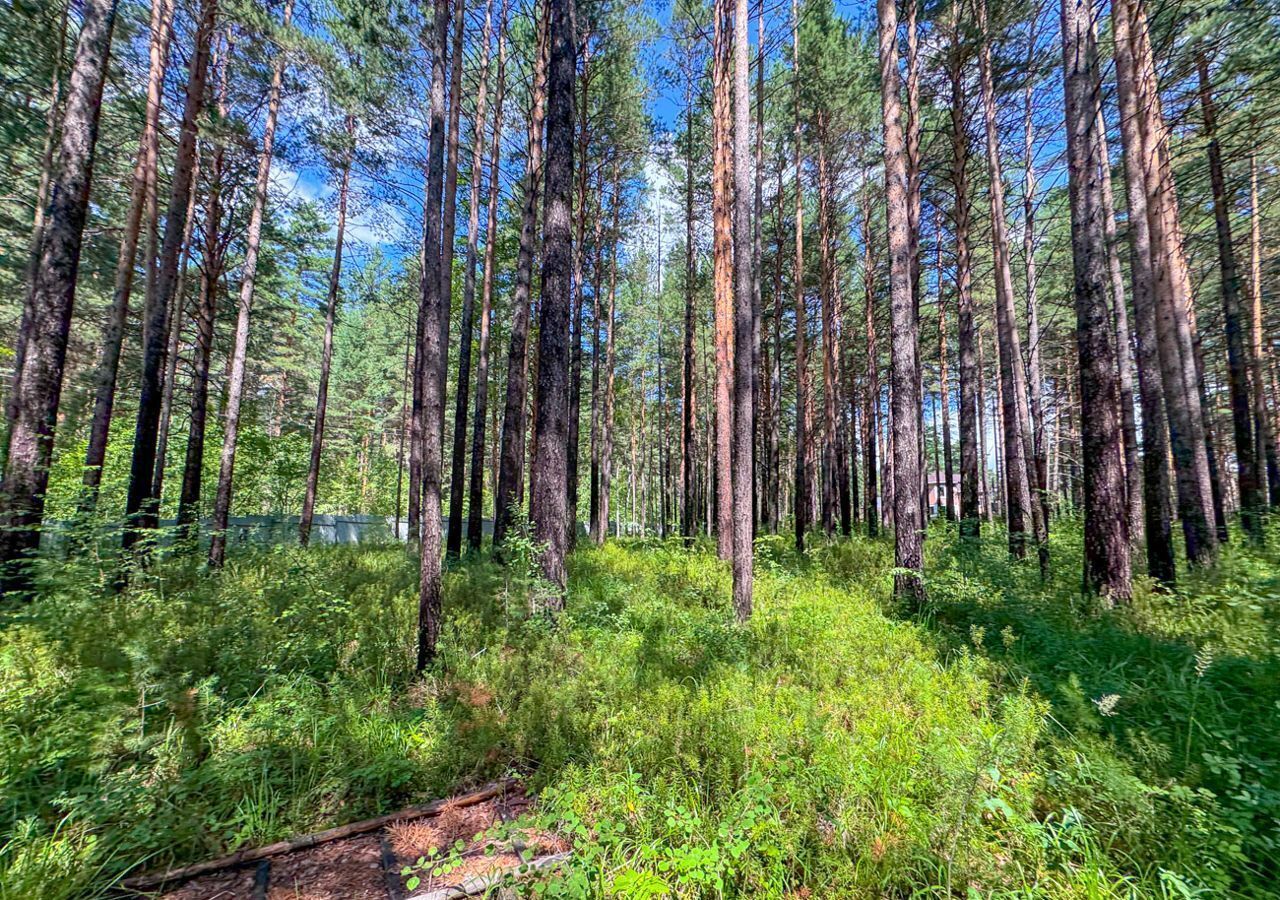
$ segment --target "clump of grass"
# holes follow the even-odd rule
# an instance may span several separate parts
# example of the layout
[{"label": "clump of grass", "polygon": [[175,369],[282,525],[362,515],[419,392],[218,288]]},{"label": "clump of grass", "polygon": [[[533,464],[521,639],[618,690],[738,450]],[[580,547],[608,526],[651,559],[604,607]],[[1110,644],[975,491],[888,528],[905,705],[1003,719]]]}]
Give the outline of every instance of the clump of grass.
[{"label": "clump of grass", "polygon": [[1271,557],[1241,548],[1173,599],[1144,590],[1130,610],[1098,611],[1075,595],[1078,536],[1059,528],[1053,579],[1042,585],[1034,566],[1009,565],[996,534],[977,550],[960,552],[943,527],[928,540],[931,605],[923,620],[901,619],[890,604],[892,549],[887,541],[818,542],[803,560],[783,540],[760,540],[755,615],[746,628],[733,623],[727,570],[707,546],[688,551],[676,542],[613,542],[573,557],[568,608],[559,622],[527,613],[526,594],[537,589],[525,566],[470,558],[446,573],[441,665],[423,680],[412,677],[416,567],[400,546],[292,548],[247,552],[215,577],[183,558],[161,561],[124,594],[102,591],[103,575],[84,563],[44,569],[42,597],[0,624],[0,896],[86,897],[106,890],[132,867],[188,861],[377,813],[515,770],[540,794],[537,826],[557,829],[574,842],[574,865],[542,889],[550,896],[684,897],[889,896],[1087,897],[1190,896],[1204,890],[1265,894],[1276,810],[1276,664]]}]

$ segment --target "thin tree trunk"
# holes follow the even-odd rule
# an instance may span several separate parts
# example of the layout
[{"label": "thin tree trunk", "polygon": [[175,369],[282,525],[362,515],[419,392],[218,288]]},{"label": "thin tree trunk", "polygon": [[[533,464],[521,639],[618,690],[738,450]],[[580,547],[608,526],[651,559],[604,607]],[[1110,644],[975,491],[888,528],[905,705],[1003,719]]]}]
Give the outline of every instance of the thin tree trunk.
[{"label": "thin tree trunk", "polygon": [[897,40],[897,13],[894,0],[878,0],[879,52],[883,122],[887,217],[889,230],[892,343],[892,411],[895,547],[895,596],[918,610],[925,599],[922,577],[922,528],[920,460],[920,437],[918,327],[911,287],[911,231],[909,207],[910,190],[902,129]]},{"label": "thin tree trunk", "polygon": [[768,355],[762,346],[763,310],[762,282],[763,172],[765,63],[765,38],[764,7],[761,3],[757,17],[757,36],[752,235],[753,243],[751,263],[752,293],[752,382],[753,410],[760,410],[762,421],[758,423],[753,419],[752,457],[753,473],[753,534],[759,531],[761,523],[767,519],[766,512],[769,504],[767,470],[768,455],[767,447],[769,420],[769,386],[764,376],[768,366]]},{"label": "thin tree trunk", "polygon": [[441,355],[439,373],[441,388],[441,404],[437,424],[443,449],[445,421],[445,399],[447,388],[449,332],[452,320],[453,278],[454,272],[458,168],[461,114],[463,46],[466,0],[448,0],[454,28],[452,49],[447,53],[450,67],[447,86],[448,110],[448,129],[446,135],[446,145],[441,246],[441,295],[443,302],[440,326]]},{"label": "thin tree trunk", "polygon": [[823,408],[821,521],[824,532],[830,538],[834,533],[838,500],[836,432],[837,388],[836,361],[837,357],[834,283],[836,278],[833,247],[830,173],[827,159],[825,111],[818,111],[817,116],[817,162],[821,324],[823,351]]},{"label": "thin tree trunk", "polygon": [[515,507],[522,488],[525,448],[528,348],[532,271],[541,188],[543,123],[547,70],[547,4],[552,0],[543,0],[539,18],[536,57],[529,121],[528,150],[509,347],[507,362],[506,397],[501,436],[500,462],[494,526],[494,549],[499,552],[507,531],[513,522]]},{"label": "thin tree trunk", "polygon": [[493,314],[492,302],[497,232],[497,209],[500,192],[500,167],[505,81],[507,4],[504,0],[498,28],[498,53],[493,134],[490,152],[489,175],[483,278],[481,292],[481,305],[475,404],[472,437],[468,516],[468,547],[478,552],[482,542],[483,492],[486,429],[489,395],[490,338]]},{"label": "thin tree trunk", "polygon": [[153,182],[158,159],[158,121],[163,100],[162,91],[172,30],[174,0],[152,0],[149,51],[150,57],[144,123],[132,180],[131,193],[117,265],[112,300],[102,332],[100,360],[94,378],[94,403],[83,477],[84,492],[81,502],[81,513],[90,515],[96,507],[113,411],[120,356],[136,267],[136,258],[144,211],[155,206],[149,202],[149,187]]},{"label": "thin tree trunk", "polygon": [[1092,0],[1062,0],[1062,18],[1065,100],[1077,343],[1080,365],[1081,415],[1085,489],[1084,581],[1086,588],[1113,602],[1127,602],[1132,592],[1124,462],[1123,423],[1120,409],[1119,360],[1114,339],[1114,318],[1107,304],[1107,260],[1101,179],[1103,174],[1095,99],[1100,90],[1096,52],[1092,29]]},{"label": "thin tree trunk", "polygon": [[[682,412],[683,504],[682,531],[686,546],[692,546],[697,521],[695,489],[697,458],[695,433],[696,407],[695,346],[696,330],[695,307],[695,280],[696,274],[694,220],[694,159],[693,106],[692,85],[686,93],[685,220],[686,229],[685,248],[684,320],[682,364]],[[615,196],[615,226],[617,201]]]},{"label": "thin tree trunk", "polygon": [[872,539],[878,536],[881,519],[879,499],[877,452],[880,385],[878,374],[878,354],[875,316],[876,290],[875,278],[877,266],[874,250],[871,191],[865,190],[861,216],[862,222],[864,254],[863,276],[864,282],[864,312],[866,356],[864,425],[865,515],[867,533]]},{"label": "thin tree trunk", "polygon": [[[208,390],[219,282],[223,273],[226,245],[221,233],[222,215],[221,196],[226,146],[219,142],[214,150],[210,174],[204,226],[204,248],[202,252],[200,294],[195,317],[196,335],[192,363],[193,370],[187,445],[177,513],[177,521],[181,539],[189,540],[193,537],[201,491],[208,404]],[[227,112],[227,93],[231,46],[229,38],[224,58],[214,65],[221,66],[218,105],[219,119],[225,119]],[[178,331],[181,315],[177,315],[173,330]],[[171,349],[171,362],[177,354]],[[188,212],[188,229],[192,219]]]},{"label": "thin tree trunk", "polygon": [[716,525],[717,549],[720,559],[728,561],[733,559],[733,487],[734,471],[732,453],[734,434],[734,293],[733,200],[731,81],[732,28],[728,0],[716,0],[713,4],[712,117],[712,166],[713,270],[715,355]]},{"label": "thin tree trunk", "polygon": [[608,330],[605,355],[605,391],[603,421],[600,503],[598,519],[602,537],[600,543],[608,532],[610,511],[613,465],[616,358],[616,295],[618,268],[618,246],[620,239],[621,180],[616,156],[613,165],[613,217],[611,235],[611,256],[608,301]]},{"label": "thin tree trunk", "polygon": [[939,351],[939,388],[941,396],[941,415],[943,460],[946,483],[945,490],[946,518],[950,521],[955,520],[957,507],[954,480],[954,466],[951,433],[950,407],[949,356],[946,308],[943,299],[943,268],[941,238],[941,221],[935,228],[939,241],[937,250]]},{"label": "thin tree trunk", "polygon": [[[467,239],[460,330],[459,359],[452,445],[446,554],[454,559],[461,554],[465,479],[467,410],[469,402],[471,356],[474,325],[474,309],[479,222],[480,188],[483,169],[487,88],[492,21],[492,0],[486,6],[482,38],[481,62],[473,126]],[[454,104],[460,106],[462,92],[455,90]],[[460,47],[455,47],[456,55],[461,56]],[[461,32],[461,14],[457,33]]]},{"label": "thin tree trunk", "polygon": [[[979,56],[988,166],[990,173],[990,196],[993,252],[995,261],[997,335],[998,339],[1005,478],[1007,490],[1006,518],[1008,526],[1010,552],[1021,559],[1026,553],[1028,536],[1039,545],[1043,544],[1039,520],[1039,506],[1032,503],[1032,481],[1027,458],[1035,456],[1027,399],[1028,385],[1014,307],[1012,278],[1005,219],[1004,190],[997,125],[990,41],[987,31],[987,9],[985,0],[979,6],[980,27],[984,36]],[[1042,547],[1041,560],[1043,567],[1047,550]]]},{"label": "thin tree trunk", "polygon": [[793,279],[794,291],[795,329],[796,430],[794,511],[795,523],[795,543],[797,551],[803,553],[805,548],[805,537],[808,529],[809,489],[805,456],[808,445],[807,425],[810,407],[807,370],[808,361],[805,298],[803,240],[804,229],[802,135],[799,107],[800,64],[799,45],[799,11],[798,0],[792,0],[794,112],[793,130],[795,177],[795,250]]},{"label": "thin tree trunk", "polygon": [[1036,246],[1036,211],[1035,130],[1032,116],[1034,97],[1033,71],[1036,48],[1036,20],[1033,15],[1028,44],[1026,82],[1024,89],[1025,108],[1024,123],[1023,246],[1025,273],[1025,303],[1028,333],[1027,356],[1026,360],[1032,440],[1032,460],[1028,470],[1034,476],[1033,499],[1038,506],[1041,555],[1046,552],[1050,511],[1047,490],[1047,457],[1044,414],[1044,387],[1041,372],[1041,332],[1039,322],[1038,277],[1035,254]]},{"label": "thin tree trunk", "polygon": [[1217,135],[1216,108],[1213,100],[1208,61],[1201,50],[1196,57],[1200,102],[1205,131],[1209,141],[1207,148],[1217,241],[1227,354],[1228,382],[1236,457],[1240,512],[1243,530],[1255,540],[1261,540],[1265,502],[1262,490],[1265,475],[1260,469],[1253,433],[1253,406],[1250,395],[1249,374],[1252,364],[1246,342],[1239,282],[1231,224],[1231,204],[1228,198],[1221,149]]},{"label": "thin tree trunk", "polygon": [[[569,399],[566,474],[567,505],[566,528],[566,547],[570,552],[576,547],[579,482],[582,363],[582,316],[584,301],[585,228],[588,217],[588,190],[589,180],[588,151],[590,143],[589,122],[589,92],[591,69],[590,34],[583,36],[584,54],[582,88],[578,99],[577,152],[579,169],[578,192],[575,210],[576,230],[573,241],[573,276],[570,348]],[[594,219],[599,222],[599,209]]]},{"label": "thin tree trunk", "polygon": [[745,622],[751,616],[753,599],[753,558],[754,416],[756,371],[759,363],[758,340],[759,335],[754,258],[753,225],[753,176],[750,150],[749,25],[748,0],[736,0],[734,19],[734,109],[733,133],[734,233],[734,347],[733,538],[733,595],[735,612],[739,622]]},{"label": "thin tree trunk", "polygon": [[423,324],[422,337],[418,350],[423,376],[421,425],[422,495],[420,530],[420,566],[416,670],[420,673],[435,660],[442,615],[442,531],[441,514],[442,430],[444,399],[445,319],[449,302],[444,293],[446,281],[441,264],[448,257],[441,221],[445,174],[445,53],[450,13],[449,0],[433,0],[434,21],[431,38],[432,60],[429,105],[429,137],[425,193],[424,266],[421,282],[420,318]]},{"label": "thin tree trunk", "polygon": [[548,42],[545,189],[543,219],[542,293],[539,308],[538,376],[535,388],[537,445],[530,472],[530,516],[535,540],[542,544],[541,569],[553,592],[545,599],[550,610],[562,609],[567,586],[568,513],[567,493],[570,386],[569,382],[572,297],[572,214],[575,56],[574,0],[547,0]]},{"label": "thin tree trunk", "polygon": [[302,546],[308,546],[315,511],[328,400],[328,394],[333,352],[333,336],[340,296],[343,248],[352,162],[355,150],[355,118],[348,113],[345,125],[347,145],[344,150],[339,188],[334,254],[328,280],[325,316],[316,404],[307,478],[299,530],[299,539]]},{"label": "thin tree trunk", "polygon": [[144,350],[141,385],[126,509],[125,549],[131,548],[147,530],[156,527],[159,499],[154,492],[158,436],[164,396],[164,371],[168,354],[170,315],[176,297],[196,155],[196,141],[203,104],[212,36],[218,0],[202,0],[187,84],[187,90],[155,290],[148,293],[144,321]]},{"label": "thin tree trunk", "polygon": [[5,567],[0,588],[26,592],[31,584],[25,561],[38,550],[79,265],[92,178],[102,94],[115,20],[116,0],[84,0],[83,21],[71,71],[57,162],[34,279],[19,341],[23,349],[12,387],[5,472],[0,497],[0,559]]},{"label": "thin tree trunk", "polygon": [[1250,357],[1253,381],[1253,407],[1256,445],[1255,459],[1265,460],[1269,505],[1273,508],[1280,508],[1280,462],[1278,458],[1273,423],[1267,406],[1265,361],[1269,353],[1264,349],[1263,328],[1263,293],[1261,267],[1261,215],[1259,207],[1259,183],[1256,151],[1250,153],[1250,307]]},{"label": "thin tree trunk", "polygon": [[[250,316],[256,282],[257,266],[286,58],[284,48],[277,48],[269,94],[253,200],[246,238],[246,248],[237,307],[237,317],[230,360],[224,430],[208,560],[210,567],[219,568],[225,563],[227,530],[232,500],[234,468],[246,365]],[[292,22],[293,0],[285,0],[282,28],[288,30]]]}]

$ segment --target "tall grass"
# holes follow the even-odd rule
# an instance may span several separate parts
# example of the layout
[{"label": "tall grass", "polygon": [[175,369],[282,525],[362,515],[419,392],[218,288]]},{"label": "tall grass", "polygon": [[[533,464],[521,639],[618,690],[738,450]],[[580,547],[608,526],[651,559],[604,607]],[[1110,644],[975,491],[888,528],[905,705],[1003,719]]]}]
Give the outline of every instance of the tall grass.
[{"label": "tall grass", "polygon": [[923,620],[900,616],[890,602],[892,546],[859,539],[822,545],[800,560],[777,538],[758,541],[757,613],[747,627],[734,625],[727,572],[710,551],[649,540],[581,550],[572,560],[570,603],[561,621],[525,615],[526,572],[469,559],[446,574],[446,623],[440,667],[422,680],[412,677],[416,566],[399,546],[325,547],[248,552],[215,576],[187,559],[164,560],[119,595],[90,561],[46,566],[37,602],[0,613],[0,898],[96,896],[133,869],[201,858],[370,815],[514,771],[541,793],[537,819],[574,841],[574,867],[543,890],[556,897],[1158,897],[1271,895],[1280,822],[1280,689],[1275,622],[1276,558],[1240,547],[1171,597],[1143,588],[1131,609],[1102,611],[1078,596],[1079,532],[1070,522],[1057,531],[1051,580],[1005,558],[998,534],[963,552],[943,525],[927,540],[930,606]]}]

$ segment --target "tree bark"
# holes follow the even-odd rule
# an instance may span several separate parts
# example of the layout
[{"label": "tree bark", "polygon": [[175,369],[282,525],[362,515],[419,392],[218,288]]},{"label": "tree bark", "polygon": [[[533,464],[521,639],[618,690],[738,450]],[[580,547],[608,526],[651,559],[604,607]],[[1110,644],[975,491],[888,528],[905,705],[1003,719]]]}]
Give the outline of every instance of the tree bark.
[{"label": "tree bark", "polygon": [[435,660],[442,616],[442,528],[441,515],[442,423],[444,400],[445,319],[449,301],[444,295],[445,280],[441,265],[448,255],[443,243],[441,216],[445,175],[445,47],[448,36],[450,0],[433,0],[432,61],[429,107],[429,137],[425,193],[424,266],[421,283],[420,318],[423,322],[422,341],[418,349],[423,374],[421,439],[422,487],[419,594],[416,671],[420,673]]},{"label": "tree bark", "polygon": [[0,584],[4,591],[28,591],[31,577],[25,562],[38,550],[78,272],[92,177],[102,96],[116,14],[116,0],[84,0],[83,20],[70,75],[65,113],[40,250],[19,340],[22,350],[12,387],[5,472],[0,495],[0,561],[4,566]]},{"label": "tree bark", "polygon": [[1033,119],[1034,87],[1033,71],[1036,47],[1036,21],[1033,15],[1029,37],[1025,79],[1023,216],[1023,246],[1025,273],[1025,305],[1028,333],[1026,362],[1032,442],[1029,472],[1034,479],[1032,500],[1037,504],[1040,538],[1039,549],[1041,554],[1046,553],[1050,508],[1047,489],[1047,458],[1044,407],[1044,387],[1041,372],[1041,333],[1039,321],[1038,275],[1035,255],[1036,245],[1036,212],[1035,131]]},{"label": "tree bark", "polygon": [[695,492],[697,453],[695,433],[696,409],[695,342],[696,335],[695,296],[696,263],[695,258],[694,187],[694,158],[693,88],[691,84],[686,92],[685,221],[686,230],[685,245],[684,321],[682,363],[682,491],[683,501],[682,532],[686,546],[692,546],[697,522],[697,506]]},{"label": "tree bark", "polygon": [[810,413],[807,366],[808,362],[805,296],[803,239],[804,229],[802,134],[799,110],[800,59],[799,50],[799,11],[798,0],[792,0],[794,108],[793,130],[795,177],[795,248],[793,279],[794,290],[795,334],[796,419],[794,512],[795,524],[795,545],[798,552],[803,553],[809,520],[809,484],[805,457],[808,444],[807,426]]},{"label": "tree bark", "polygon": [[[456,559],[461,554],[465,479],[467,410],[469,402],[471,356],[473,335],[481,176],[483,169],[487,88],[492,21],[492,0],[486,7],[482,38],[481,62],[473,127],[467,238],[460,329],[459,358],[452,444],[446,555]],[[455,89],[455,105],[460,105],[461,93]],[[456,55],[461,56],[460,47],[455,47]],[[459,15],[459,34],[461,30],[461,15]]]},{"label": "tree bark", "polygon": [[[149,66],[144,123],[134,170],[130,198],[117,264],[112,300],[102,332],[100,360],[94,378],[94,403],[83,477],[82,514],[91,514],[96,506],[113,411],[120,356],[136,267],[136,258],[144,211],[155,205],[149,202],[149,187],[153,184],[158,160],[158,121],[163,100],[162,91],[172,33],[173,0],[153,0],[150,19]],[[151,262],[148,258],[146,266],[149,271]]]},{"label": "tree bark", "polygon": [[1032,481],[1028,459],[1035,456],[1027,398],[1028,384],[1014,307],[1012,278],[1005,219],[1004,188],[1001,165],[986,1],[980,0],[979,17],[983,38],[979,56],[988,166],[990,173],[990,199],[995,267],[997,332],[1000,368],[1005,479],[1007,490],[1006,518],[1008,527],[1010,553],[1019,558],[1025,556],[1028,536],[1041,548],[1042,567],[1046,560],[1039,520],[1039,506],[1032,503]]},{"label": "tree bark", "polygon": [[546,140],[542,293],[539,309],[538,377],[535,388],[537,446],[530,469],[530,517],[535,540],[542,544],[541,569],[552,590],[545,600],[552,611],[562,609],[567,585],[566,554],[568,542],[566,482],[568,469],[569,405],[569,377],[572,293],[572,214],[575,56],[574,0],[547,0],[549,42],[548,46]]},{"label": "tree bark", "polygon": [[1250,396],[1249,373],[1252,366],[1246,341],[1240,292],[1240,282],[1231,227],[1231,204],[1228,198],[1221,148],[1217,136],[1217,124],[1208,61],[1201,50],[1196,56],[1200,104],[1208,145],[1207,149],[1217,242],[1227,353],[1228,383],[1236,457],[1240,512],[1243,529],[1253,540],[1261,540],[1265,507],[1262,490],[1265,474],[1260,470],[1253,432],[1253,404]]},{"label": "tree bark", "polygon": [[[1216,554],[1216,539],[1211,525],[1213,513],[1198,391],[1194,385],[1194,371],[1185,306],[1175,298],[1177,257],[1182,253],[1175,234],[1171,233],[1159,168],[1160,145],[1163,132],[1163,120],[1142,69],[1150,63],[1142,49],[1145,23],[1134,0],[1123,0],[1113,5],[1117,86],[1128,189],[1130,230],[1135,262],[1134,303],[1139,322],[1139,372],[1143,372],[1143,342],[1148,344],[1159,363],[1160,397],[1165,409],[1176,477],[1178,504],[1189,563],[1210,563]],[[1150,304],[1150,323],[1142,322]],[[1144,323],[1154,327],[1145,334]]]},{"label": "tree bark", "polygon": [[735,613],[739,622],[745,622],[751,616],[753,597],[753,525],[755,376],[758,365],[758,302],[756,298],[754,255],[753,195],[754,181],[750,149],[749,24],[748,0],[736,0],[734,19],[734,120],[733,124],[734,204],[734,335],[733,550],[733,596]]},{"label": "tree bark", "polygon": [[148,293],[144,319],[144,351],[141,384],[126,510],[125,550],[133,547],[146,531],[156,527],[159,499],[154,492],[159,423],[162,413],[165,369],[170,335],[170,313],[176,297],[196,155],[196,141],[203,104],[212,36],[218,0],[202,0],[193,53],[190,63],[185,104],[156,280],[156,291]]},{"label": "tree bark", "polygon": [[507,5],[504,0],[498,28],[498,59],[496,77],[494,121],[490,153],[486,232],[485,241],[474,418],[472,433],[468,515],[468,547],[478,552],[482,542],[483,486],[486,431],[489,395],[490,337],[493,317],[492,302],[497,232],[497,208],[500,191],[500,166],[505,86]]},{"label": "tree bark", "polygon": [[1124,462],[1123,425],[1120,409],[1119,362],[1114,339],[1114,319],[1107,302],[1107,257],[1103,213],[1101,149],[1094,98],[1100,93],[1096,51],[1092,32],[1092,0],[1062,0],[1062,21],[1067,144],[1077,342],[1079,359],[1084,487],[1084,582],[1087,589],[1113,602],[1128,602],[1132,592]]},{"label": "tree bark", "polygon": [[[227,529],[232,501],[234,468],[246,365],[250,316],[254,294],[261,237],[286,59],[284,48],[278,48],[274,61],[253,200],[248,227],[226,394],[226,414],[208,560],[210,567],[219,568],[225,563]],[[287,31],[292,22],[293,0],[286,0],[281,27]]]},{"label": "tree bark", "polygon": [[919,392],[918,325],[911,287],[911,247],[908,170],[904,156],[897,46],[897,13],[894,0],[877,0],[882,111],[883,115],[886,204],[889,233],[892,342],[891,359],[895,548],[895,595],[905,603],[919,610],[925,600],[922,578],[922,523],[919,436],[920,425]]},{"label": "tree bark", "polygon": [[875,279],[877,264],[874,251],[871,192],[866,190],[862,210],[862,235],[864,250],[863,276],[864,284],[864,310],[866,361],[863,427],[865,486],[865,522],[868,537],[874,538],[878,536],[881,519],[879,499],[877,449],[877,422],[879,415],[880,393],[876,323],[875,319],[876,289]]},{"label": "tree bark", "polygon": [[[221,197],[226,148],[220,141],[214,149],[205,214],[201,270],[200,293],[195,315],[196,335],[192,363],[193,370],[187,445],[177,513],[177,522],[181,540],[193,539],[202,484],[204,452],[208,405],[208,391],[219,281],[223,273],[226,245],[221,233],[222,217]],[[230,44],[229,40],[224,58],[214,66],[221,66],[218,103],[219,119],[225,119],[227,114],[227,93],[230,62]],[[174,331],[179,330],[180,314],[175,316]],[[176,355],[175,348],[170,353],[171,362]],[[192,218],[188,212],[188,228]]]},{"label": "tree bark", "polygon": [[499,554],[507,531],[513,522],[515,505],[522,492],[526,423],[528,340],[532,271],[541,188],[543,123],[547,70],[547,0],[543,4],[539,17],[538,35],[529,120],[528,153],[521,221],[510,339],[507,361],[506,396],[501,438],[499,473],[494,526],[494,549]]},{"label": "tree bark", "polygon": [[1261,215],[1259,207],[1259,183],[1256,149],[1250,156],[1250,359],[1252,368],[1255,439],[1255,459],[1265,460],[1269,506],[1280,509],[1280,462],[1278,458],[1273,424],[1266,401],[1266,360],[1269,354],[1264,345],[1263,328],[1263,293],[1261,267]]},{"label": "tree bark", "polygon": [[720,559],[731,562],[733,556],[733,483],[734,473],[732,452],[734,436],[734,285],[732,133],[731,84],[732,27],[728,0],[716,0],[713,4],[712,115],[712,181],[714,329],[715,364],[714,411],[715,420],[715,476],[717,552]]}]

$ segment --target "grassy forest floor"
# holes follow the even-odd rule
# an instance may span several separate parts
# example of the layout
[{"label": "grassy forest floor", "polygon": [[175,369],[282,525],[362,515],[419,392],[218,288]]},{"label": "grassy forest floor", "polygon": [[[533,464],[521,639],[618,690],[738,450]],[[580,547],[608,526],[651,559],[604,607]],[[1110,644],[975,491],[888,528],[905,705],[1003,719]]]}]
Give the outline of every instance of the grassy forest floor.
[{"label": "grassy forest floor", "polygon": [[446,623],[440,669],[420,681],[411,677],[417,567],[399,546],[318,547],[245,553],[216,577],[182,558],[163,561],[117,596],[94,559],[48,564],[36,603],[0,612],[0,900],[97,896],[129,872],[203,858],[382,812],[515,772],[540,796],[533,826],[556,830],[574,844],[574,865],[545,890],[548,896],[675,897],[1275,897],[1280,865],[1280,531],[1265,550],[1232,547],[1214,571],[1189,576],[1176,596],[1140,589],[1131,609],[1104,611],[1079,598],[1080,528],[1064,522],[1053,539],[1054,574],[1043,584],[1033,563],[1010,565],[998,533],[967,554],[940,523],[927,540],[929,607],[923,619],[906,616],[891,605],[892,544],[858,538],[819,546],[801,561],[780,537],[758,543],[755,617],[745,629],[733,625],[728,575],[708,545],[690,554],[674,542],[620,542],[574,555],[567,615],[557,624],[526,612],[528,553],[507,569],[475,559],[446,575]]}]

